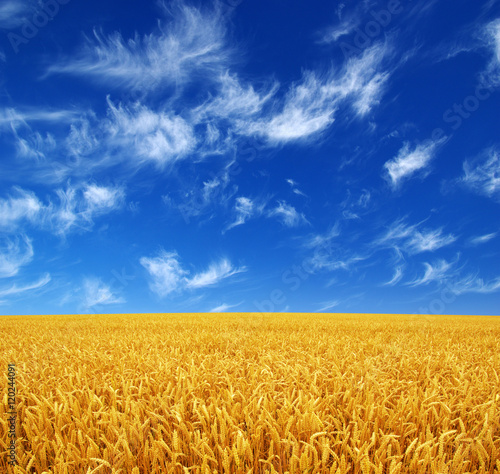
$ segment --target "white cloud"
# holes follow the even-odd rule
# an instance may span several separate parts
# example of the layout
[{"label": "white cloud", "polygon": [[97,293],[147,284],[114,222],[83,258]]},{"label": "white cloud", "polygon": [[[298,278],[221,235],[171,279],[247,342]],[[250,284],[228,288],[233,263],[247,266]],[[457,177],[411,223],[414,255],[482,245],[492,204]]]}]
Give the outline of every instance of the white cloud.
[{"label": "white cloud", "polygon": [[66,61],[49,68],[48,73],[63,73],[93,77],[102,82],[143,91],[149,91],[168,86],[181,86],[197,80],[217,77],[226,69],[231,52],[226,43],[224,21],[216,11],[205,12],[178,2],[173,2],[168,9],[165,5],[165,14],[172,20],[159,23],[157,31],[141,37],[137,35],[133,38],[126,40],[117,32],[107,37],[95,32],[93,40],[88,39],[86,47],[81,53]]},{"label": "white cloud", "polygon": [[234,206],[234,212],[236,216],[234,222],[228,225],[224,231],[226,231],[230,229],[243,224],[249,219],[258,215],[262,214],[263,210],[265,206],[265,203],[257,203],[253,200],[249,198],[245,197],[238,197]]},{"label": "white cloud", "polygon": [[78,157],[88,155],[98,149],[99,145],[99,140],[96,136],[93,129],[91,127],[90,119],[84,117],[71,124],[70,128],[70,132],[65,141],[70,154]]},{"label": "white cloud", "polygon": [[343,217],[347,220],[360,219],[360,214],[366,213],[370,202],[372,198],[371,196],[371,192],[365,189],[363,189],[359,196],[360,197],[353,196],[350,190],[347,191],[347,196],[345,200],[340,204],[341,209],[343,209]]},{"label": "white cloud", "polygon": [[470,239],[469,241],[471,245],[479,245],[488,242],[493,239],[497,236],[497,233],[489,233],[491,234],[487,234],[480,236],[475,237]]},{"label": "white cloud", "polygon": [[442,259],[432,265],[428,263],[424,263],[425,269],[424,275],[420,278],[408,284],[414,286],[428,285],[429,283],[436,282],[441,283],[445,281],[448,277],[448,273],[451,268],[454,265]]},{"label": "white cloud", "polygon": [[188,181],[184,183],[178,192],[162,196],[165,205],[171,208],[174,208],[180,212],[186,222],[190,222],[190,218],[210,213],[209,220],[215,215],[214,211],[217,207],[227,209],[231,200],[238,191],[238,186],[234,185],[230,186],[230,165],[235,162],[231,161],[218,175],[204,182],[202,177],[193,176],[189,176]]},{"label": "white cloud", "polygon": [[409,178],[418,171],[426,171],[431,161],[435,156],[438,146],[444,142],[443,139],[439,141],[429,141],[416,146],[412,151],[406,142],[395,158],[385,163],[384,167],[388,174],[387,178],[394,187],[398,187],[402,181]]},{"label": "white cloud", "polygon": [[29,5],[27,1],[23,0],[3,0],[0,6],[0,28],[8,29],[15,28],[19,26],[25,21],[27,13],[29,9]]},{"label": "white cloud", "polygon": [[240,303],[233,305],[229,305],[224,303],[220,305],[211,309],[209,312],[214,313],[219,313],[226,312],[230,309],[238,306],[242,304]]},{"label": "white cloud", "polygon": [[97,278],[85,278],[83,285],[83,290],[84,294],[83,299],[84,306],[87,308],[91,308],[98,305],[104,305],[124,303],[124,299],[115,295],[112,291],[110,287]]},{"label": "white cloud", "polygon": [[403,266],[399,266],[397,267],[396,267],[393,278],[389,281],[384,284],[386,286],[393,286],[397,284],[402,279],[403,275]]},{"label": "white cloud", "polygon": [[226,71],[219,79],[219,89],[215,97],[195,109],[193,113],[197,121],[206,120],[211,120],[215,117],[220,118],[236,118],[249,117],[260,112],[265,104],[274,96],[278,88],[278,84],[272,85],[269,89],[261,95],[255,91],[253,85],[242,86],[238,77]]},{"label": "white cloud", "polygon": [[359,57],[350,59],[342,71],[338,72],[331,70],[324,78],[312,71],[306,71],[301,81],[292,85],[285,97],[281,112],[276,113],[272,116],[253,121],[240,121],[238,129],[240,133],[244,134],[264,136],[272,144],[277,144],[306,139],[323,131],[333,123],[335,113],[342,101],[347,100],[354,107],[356,115],[364,117],[380,100],[389,76],[388,72],[379,72],[389,49],[386,45],[377,44],[365,50]]},{"label": "white cloud", "polygon": [[298,195],[302,196],[307,197],[305,193],[298,189],[298,183],[292,179],[286,179],[286,182],[291,186],[292,190],[292,192]]},{"label": "white cloud", "polygon": [[465,186],[475,193],[487,196],[496,200],[500,200],[500,151],[493,149],[488,149],[480,157],[472,162],[466,161],[463,166],[464,171],[464,175],[459,179],[459,183]]},{"label": "white cloud", "polygon": [[484,39],[491,51],[492,57],[485,71],[481,74],[483,83],[488,86],[496,87],[500,85],[500,18],[489,23],[485,26],[481,35]]},{"label": "white cloud", "polygon": [[129,156],[143,162],[152,162],[162,167],[185,157],[194,149],[196,142],[192,126],[182,118],[176,115],[154,111],[137,103],[128,109],[122,106],[116,107],[108,98],[110,120],[105,124],[108,134],[106,140],[111,147],[118,147],[118,154],[123,155],[125,152]]},{"label": "white cloud", "polygon": [[94,184],[85,184],[73,185],[69,183],[65,189],[59,188],[54,191],[58,199],[58,203],[49,200],[48,204],[43,204],[34,193],[15,187],[13,194],[4,199],[0,199],[0,229],[4,231],[14,231],[21,225],[26,222],[43,229],[48,229],[59,235],[64,235],[76,228],[88,230],[93,226],[95,217],[118,210],[124,202],[125,194],[123,188],[101,186]]},{"label": "white cloud", "polygon": [[290,227],[296,227],[300,225],[308,222],[304,215],[300,213],[292,206],[286,203],[287,202],[280,201],[277,206],[268,213],[269,217],[277,217],[285,226]]},{"label": "white cloud", "polygon": [[443,229],[441,228],[434,230],[425,229],[423,230],[418,230],[418,225],[408,225],[401,220],[393,223],[385,234],[374,242],[376,246],[388,246],[400,248],[410,254],[416,254],[428,251],[434,251],[455,242],[457,238],[453,234],[443,235]]},{"label": "white cloud", "polygon": [[8,288],[0,289],[0,299],[7,296],[18,295],[25,292],[30,291],[41,288],[49,283],[51,280],[50,274],[46,274],[35,282],[31,284],[19,287],[15,284]]},{"label": "white cloud", "polygon": [[43,225],[47,226],[57,234],[63,236],[76,229],[88,231],[93,227],[95,217],[110,213],[117,210],[122,206],[125,194],[122,188],[118,187],[114,188],[89,184],[73,186],[69,183],[65,189],[57,189],[56,192],[59,200],[59,204],[50,203],[44,210],[44,220]]},{"label": "white cloud", "polygon": [[32,122],[43,122],[53,124],[70,123],[80,117],[83,112],[78,110],[62,109],[49,109],[29,107],[25,107],[23,108],[0,108],[0,129],[3,128],[16,129],[20,126],[26,126]]},{"label": "white cloud", "polygon": [[5,278],[12,277],[18,274],[21,267],[31,262],[33,258],[34,253],[31,241],[28,237],[23,236],[19,239],[4,238],[0,248],[0,278]]},{"label": "white cloud", "polygon": [[322,253],[317,253],[310,258],[306,260],[308,268],[317,271],[322,270],[331,271],[329,272],[340,270],[349,271],[358,262],[366,260],[367,257],[352,254],[352,252],[340,249],[331,249]]},{"label": "white cloud", "polygon": [[308,238],[304,244],[305,248],[313,250],[313,255],[304,260],[304,267],[309,272],[325,270],[330,271],[344,270],[348,271],[359,262],[368,258],[359,255],[348,249],[342,247],[339,243],[335,242],[336,238],[340,235],[340,230],[337,224],[324,234],[317,234]]},{"label": "white cloud", "polygon": [[329,247],[331,243],[334,239],[340,235],[340,229],[338,223],[332,227],[324,234],[317,234],[309,237],[304,246],[307,248],[311,248],[316,249]]},{"label": "white cloud", "polygon": [[351,34],[359,24],[359,19],[353,17],[349,17],[337,25],[328,28],[321,36],[319,43],[322,44],[330,44],[335,43],[343,36]]},{"label": "white cloud", "polygon": [[188,288],[201,288],[214,285],[227,278],[235,274],[247,271],[245,267],[235,268],[232,265],[227,259],[222,259],[220,262],[211,264],[209,268],[205,271],[195,275],[190,279],[187,280],[186,284]]},{"label": "white cloud", "polygon": [[186,276],[190,273],[183,269],[179,261],[179,255],[175,252],[168,253],[162,250],[158,257],[153,258],[143,257],[140,260],[141,265],[145,267],[151,278],[150,285],[150,289],[159,296],[163,298],[172,293],[188,289],[197,289],[215,285],[235,274],[247,271],[245,267],[235,268],[228,259],[223,259],[216,263],[212,263],[206,271],[196,274],[190,278]]},{"label": "white cloud", "polygon": [[150,289],[160,297],[164,297],[182,288],[185,283],[184,277],[188,272],[183,270],[179,262],[179,258],[177,252],[169,252],[161,251],[158,257],[152,258],[143,257],[140,260],[141,265],[145,267],[152,279],[150,283]]},{"label": "white cloud", "polygon": [[100,186],[93,184],[88,184],[83,192],[83,196],[86,201],[89,211],[93,213],[97,213],[105,211],[109,211],[121,205],[124,195],[122,188],[115,188]]},{"label": "white cloud", "polygon": [[14,194],[9,196],[5,199],[0,199],[0,227],[3,231],[14,230],[24,221],[34,222],[40,214],[43,206],[34,193],[26,191],[18,187],[14,187]]},{"label": "white cloud", "polygon": [[36,132],[25,139],[18,136],[16,145],[17,149],[17,155],[22,158],[39,159],[46,158],[46,153],[53,151],[56,147],[56,143],[52,135],[48,134],[44,138],[40,133]]},{"label": "white cloud", "polygon": [[442,235],[442,229],[435,229],[437,230],[421,231],[414,231],[411,237],[406,243],[407,250],[411,253],[419,253],[429,251],[433,251],[448,245],[456,241],[456,237],[450,234],[446,235]]},{"label": "white cloud", "polygon": [[489,282],[484,282],[484,279],[479,278],[475,275],[469,275],[449,285],[450,291],[454,292],[455,294],[459,295],[467,293],[473,293],[488,294],[496,292],[500,290],[500,276]]},{"label": "white cloud", "polygon": [[340,303],[338,300],[335,300],[327,302],[322,303],[322,304],[321,308],[316,311],[318,312],[323,312],[334,308],[340,305]]}]

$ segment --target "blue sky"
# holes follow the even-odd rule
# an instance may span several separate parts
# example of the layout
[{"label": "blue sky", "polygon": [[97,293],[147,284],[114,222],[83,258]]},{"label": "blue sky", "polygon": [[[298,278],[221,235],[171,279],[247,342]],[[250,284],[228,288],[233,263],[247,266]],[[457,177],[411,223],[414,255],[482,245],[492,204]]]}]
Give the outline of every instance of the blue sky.
[{"label": "blue sky", "polygon": [[435,314],[498,314],[500,301],[500,1],[277,1],[222,0],[213,2],[154,1],[4,0],[0,8],[0,314],[128,313],[234,311],[353,312]]}]

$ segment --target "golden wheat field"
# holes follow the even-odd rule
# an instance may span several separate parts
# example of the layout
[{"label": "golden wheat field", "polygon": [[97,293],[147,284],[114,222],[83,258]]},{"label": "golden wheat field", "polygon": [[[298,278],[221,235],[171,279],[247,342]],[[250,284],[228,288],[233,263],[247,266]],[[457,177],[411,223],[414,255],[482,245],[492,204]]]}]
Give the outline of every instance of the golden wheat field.
[{"label": "golden wheat field", "polygon": [[[0,471],[12,473],[213,473],[363,473],[500,473],[500,318],[490,317],[318,314],[224,314],[117,315],[0,317],[0,357],[3,372]],[[7,364],[16,365],[17,467],[8,467]]]}]

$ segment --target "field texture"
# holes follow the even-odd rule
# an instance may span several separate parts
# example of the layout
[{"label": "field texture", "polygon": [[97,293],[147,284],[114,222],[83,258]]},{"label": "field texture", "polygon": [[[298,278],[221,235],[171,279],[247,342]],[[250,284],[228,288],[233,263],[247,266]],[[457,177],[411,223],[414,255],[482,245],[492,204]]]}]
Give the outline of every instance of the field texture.
[{"label": "field texture", "polygon": [[[3,373],[0,436],[0,472],[33,473],[189,473],[198,474],[239,473],[500,473],[500,317],[272,314],[174,315],[152,315],[0,317],[0,358]],[[7,364],[16,364],[17,455],[18,467],[8,467]]]}]

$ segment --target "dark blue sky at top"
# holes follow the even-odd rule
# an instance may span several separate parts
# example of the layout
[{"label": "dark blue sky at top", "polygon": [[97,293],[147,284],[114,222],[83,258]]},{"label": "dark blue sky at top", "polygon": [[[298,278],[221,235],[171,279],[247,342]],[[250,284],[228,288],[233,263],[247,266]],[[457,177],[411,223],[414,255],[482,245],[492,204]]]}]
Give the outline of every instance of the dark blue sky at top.
[{"label": "dark blue sky at top", "polygon": [[499,253],[500,155],[500,6],[498,1],[304,1],[125,2],[64,0],[5,0],[0,8],[0,314],[247,311],[360,312],[430,314],[498,314],[500,287]]}]

